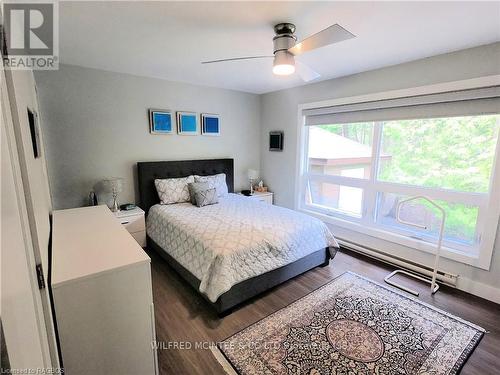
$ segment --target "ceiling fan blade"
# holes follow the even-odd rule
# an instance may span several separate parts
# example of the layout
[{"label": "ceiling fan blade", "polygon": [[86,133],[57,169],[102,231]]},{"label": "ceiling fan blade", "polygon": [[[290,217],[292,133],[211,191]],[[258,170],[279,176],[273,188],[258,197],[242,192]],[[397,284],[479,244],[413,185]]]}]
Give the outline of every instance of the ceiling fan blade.
[{"label": "ceiling fan blade", "polygon": [[299,55],[305,52],[332,44],[349,39],[353,38],[356,36],[337,24],[335,24],[309,37],[298,43],[293,47],[288,50],[290,52],[295,55]]},{"label": "ceiling fan blade", "polygon": [[304,82],[310,82],[315,80],[319,78],[320,74],[315,71],[311,68],[305,64],[301,62],[296,60],[297,72],[298,74]]},{"label": "ceiling fan blade", "polygon": [[206,61],[201,62],[201,64],[209,64],[222,62],[237,61],[244,60],[257,59],[268,58],[272,58],[275,56],[251,56],[249,57],[240,57],[234,58],[222,59]]}]

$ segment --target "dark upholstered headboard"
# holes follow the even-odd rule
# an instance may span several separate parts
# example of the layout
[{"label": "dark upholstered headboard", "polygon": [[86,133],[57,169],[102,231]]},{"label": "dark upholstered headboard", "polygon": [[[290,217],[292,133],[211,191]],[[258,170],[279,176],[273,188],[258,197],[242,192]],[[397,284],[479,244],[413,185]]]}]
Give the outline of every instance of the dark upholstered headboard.
[{"label": "dark upholstered headboard", "polygon": [[140,201],[139,205],[147,214],[150,207],[158,203],[159,199],[154,183],[154,179],[186,177],[190,175],[198,175],[203,176],[221,173],[226,173],[226,180],[229,192],[234,192],[234,159],[211,159],[209,160],[166,161],[144,162],[137,162],[138,182]]}]

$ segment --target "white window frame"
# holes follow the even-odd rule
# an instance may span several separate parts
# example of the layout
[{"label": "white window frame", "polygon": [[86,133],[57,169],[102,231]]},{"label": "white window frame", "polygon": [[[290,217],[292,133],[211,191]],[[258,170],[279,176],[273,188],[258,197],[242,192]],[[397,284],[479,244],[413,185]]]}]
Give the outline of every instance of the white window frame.
[{"label": "white window frame", "polygon": [[[421,187],[378,181],[374,172],[378,170],[380,139],[382,131],[382,122],[374,122],[374,130],[372,156],[372,172],[369,179],[361,179],[331,175],[313,174],[308,172],[308,128],[305,124],[304,110],[325,107],[415,96],[479,88],[500,85],[500,75],[485,77],[387,92],[301,104],[298,106],[296,178],[295,195],[295,209],[319,218],[325,222],[347,229],[365,234],[428,253],[435,253],[435,245],[425,241],[416,239],[387,230],[373,221],[377,192],[391,192],[409,195],[419,195],[423,193],[433,199],[443,199],[447,201],[463,203],[479,207],[476,237],[480,240],[474,254],[470,252],[470,247],[461,249],[459,244],[453,248],[444,246],[442,252],[443,257],[483,269],[489,270],[496,237],[496,232],[500,214],[500,134],[497,142],[497,146],[490,179],[490,193],[473,193]],[[363,188],[366,201],[361,219],[336,212],[334,217],[330,210],[306,203],[305,196],[309,179],[342,185]]]}]

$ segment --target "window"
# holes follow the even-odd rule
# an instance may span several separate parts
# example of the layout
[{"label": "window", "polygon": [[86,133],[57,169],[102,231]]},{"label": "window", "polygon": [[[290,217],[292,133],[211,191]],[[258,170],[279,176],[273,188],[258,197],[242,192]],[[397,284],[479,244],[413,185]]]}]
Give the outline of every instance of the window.
[{"label": "window", "polygon": [[306,202],[317,207],[319,209],[323,209],[325,212],[331,209],[341,213],[357,217],[361,217],[362,212],[363,190],[358,188],[342,185],[334,184],[327,182],[310,179],[308,187],[308,194],[306,198]]},{"label": "window", "polygon": [[410,105],[408,101],[371,104],[345,105],[304,111],[305,119],[301,188],[298,200],[299,208],[318,214],[326,221],[405,245],[426,244],[426,249],[432,250],[439,232],[440,215],[431,205],[420,202],[403,205],[400,216],[403,220],[427,226],[424,230],[400,223],[396,219],[397,203],[410,196],[423,195],[434,200],[445,209],[447,217],[444,232],[445,255],[453,259],[453,254],[458,254],[461,261],[465,258],[478,259],[486,246],[491,254],[496,228],[489,220],[498,221],[498,208],[490,205],[496,198],[493,188],[496,166],[496,159],[500,160],[499,140],[500,124],[500,95],[496,91],[454,93],[452,98],[432,95],[420,100],[420,105]]}]

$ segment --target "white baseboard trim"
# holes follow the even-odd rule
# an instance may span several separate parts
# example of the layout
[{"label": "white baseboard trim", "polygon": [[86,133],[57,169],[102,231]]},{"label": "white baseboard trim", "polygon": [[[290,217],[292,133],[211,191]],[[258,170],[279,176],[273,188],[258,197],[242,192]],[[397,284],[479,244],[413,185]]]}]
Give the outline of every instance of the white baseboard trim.
[{"label": "white baseboard trim", "polygon": [[[440,271],[438,274],[438,281],[460,290],[496,303],[500,305],[500,288],[489,285],[461,276],[451,274],[447,272]],[[378,251],[374,249],[367,248],[366,246],[354,244],[350,242],[337,237],[339,244],[349,249],[360,253],[366,256],[374,258],[383,262],[398,266],[429,277],[430,272],[421,266],[416,266],[415,263],[409,264],[389,254]]]},{"label": "white baseboard trim", "polygon": [[485,284],[463,277],[459,277],[457,281],[457,289],[464,291],[471,294],[488,300],[496,303],[500,305],[500,288],[497,288],[490,285]]},{"label": "white baseboard trim", "polygon": [[[340,245],[346,248],[360,253],[364,255],[381,261],[413,272],[414,273],[431,278],[432,276],[432,270],[429,268],[422,265],[399,258],[393,255],[388,254],[375,249],[353,243],[349,241],[340,238],[336,238]],[[454,287],[457,285],[458,276],[442,270],[438,268],[437,281],[448,285]]]}]

